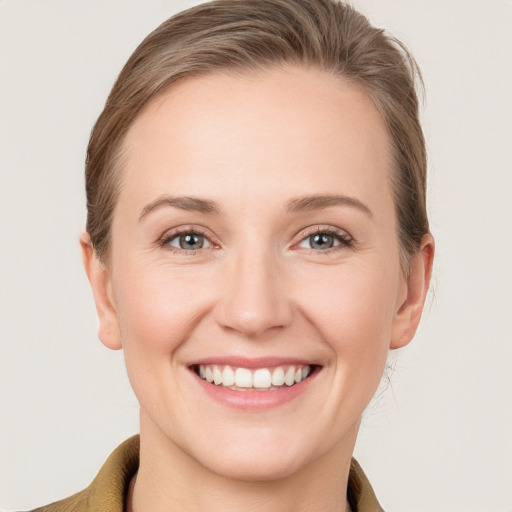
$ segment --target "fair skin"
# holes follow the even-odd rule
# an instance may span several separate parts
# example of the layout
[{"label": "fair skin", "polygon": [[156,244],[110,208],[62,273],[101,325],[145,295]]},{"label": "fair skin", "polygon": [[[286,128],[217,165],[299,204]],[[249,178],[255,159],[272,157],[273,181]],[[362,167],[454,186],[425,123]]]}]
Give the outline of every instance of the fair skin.
[{"label": "fair skin", "polygon": [[[418,254],[412,257],[408,277],[401,267],[391,183],[390,152],[386,128],[374,105],[359,88],[320,71],[287,67],[241,77],[219,73],[183,81],[153,101],[137,119],[126,136],[122,186],[112,225],[111,249],[107,266],[98,260],[86,233],[81,238],[86,270],[92,286],[100,322],[99,337],[110,349],[124,349],[128,375],[140,403],[141,463],[130,490],[129,509],[137,512],[154,511],[339,511],[350,510],[345,498],[348,473],[361,415],[379,383],[389,350],[404,346],[412,339],[419,321],[428,286],[434,246],[430,235],[424,235]],[[206,381],[199,372],[243,368],[254,378],[287,372],[292,365],[305,380],[290,386],[284,384],[220,385]]]}]

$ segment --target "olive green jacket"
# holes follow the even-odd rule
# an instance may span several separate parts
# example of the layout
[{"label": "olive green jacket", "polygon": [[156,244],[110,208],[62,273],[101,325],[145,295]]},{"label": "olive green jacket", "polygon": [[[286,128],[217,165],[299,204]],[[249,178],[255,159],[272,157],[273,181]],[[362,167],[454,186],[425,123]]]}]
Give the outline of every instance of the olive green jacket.
[{"label": "olive green jacket", "polygon": [[[136,435],[123,443],[111,454],[92,483],[84,490],[68,498],[34,510],[31,512],[124,512],[127,490],[131,479],[137,470],[139,462],[139,436]],[[358,463],[353,458],[350,471],[348,486],[348,499],[354,512],[384,512],[378,502],[370,484]]]}]

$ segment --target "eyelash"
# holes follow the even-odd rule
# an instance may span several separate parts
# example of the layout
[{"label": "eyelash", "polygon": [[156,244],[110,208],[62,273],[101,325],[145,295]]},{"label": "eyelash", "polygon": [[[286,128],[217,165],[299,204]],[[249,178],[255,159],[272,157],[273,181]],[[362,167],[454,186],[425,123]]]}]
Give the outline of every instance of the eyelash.
[{"label": "eyelash", "polygon": [[325,226],[318,226],[313,232],[309,230],[304,230],[300,235],[300,241],[293,245],[294,248],[305,241],[317,235],[326,235],[334,238],[340,244],[323,250],[316,250],[312,248],[306,248],[306,250],[316,254],[323,254],[328,255],[340,250],[354,246],[354,239],[345,231],[336,228]]},{"label": "eyelash", "polygon": [[[159,246],[176,254],[185,254],[189,256],[195,255],[202,251],[220,247],[214,242],[213,242],[207,234],[199,229],[190,227],[185,229],[179,229],[163,235],[158,241]],[[293,249],[297,248],[301,243],[317,235],[326,235],[334,238],[339,244],[324,250],[316,250],[312,248],[304,248],[309,252],[317,254],[330,254],[337,251],[354,246],[354,240],[347,232],[331,227],[318,227],[313,231],[307,229],[301,232],[299,241],[292,246]],[[207,240],[211,247],[201,248],[194,250],[188,250],[175,247],[169,244],[174,240],[185,235],[196,235],[202,237]]]},{"label": "eyelash", "polygon": [[[219,246],[215,243],[214,243],[206,233],[196,228],[187,228],[183,229],[179,229],[163,235],[162,238],[158,240],[158,245],[175,254],[186,254],[187,256],[191,256],[197,254],[201,251],[208,250]],[[174,240],[185,235],[194,235],[202,237],[210,243],[212,247],[202,248],[194,250],[188,250],[175,247],[169,244]]]}]

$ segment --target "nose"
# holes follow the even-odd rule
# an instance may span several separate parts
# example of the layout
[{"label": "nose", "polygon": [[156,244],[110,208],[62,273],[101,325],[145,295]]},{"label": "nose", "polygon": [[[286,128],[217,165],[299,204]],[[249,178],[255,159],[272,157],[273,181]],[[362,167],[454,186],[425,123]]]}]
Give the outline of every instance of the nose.
[{"label": "nose", "polygon": [[227,265],[223,283],[221,297],[217,304],[216,311],[217,321],[223,328],[237,332],[249,338],[256,338],[261,337],[271,331],[284,328],[291,323],[293,314],[292,304],[286,289],[286,281],[282,264],[279,264],[278,257],[267,250],[245,250],[233,256]]}]

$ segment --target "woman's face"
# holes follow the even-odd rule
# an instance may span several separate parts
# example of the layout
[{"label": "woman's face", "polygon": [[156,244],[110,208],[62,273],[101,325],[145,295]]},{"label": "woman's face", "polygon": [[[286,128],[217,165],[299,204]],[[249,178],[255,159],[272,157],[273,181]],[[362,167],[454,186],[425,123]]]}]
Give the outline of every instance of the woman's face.
[{"label": "woman's face", "polygon": [[103,274],[104,298],[99,300],[101,340],[111,348],[124,348],[128,375],[141,406],[141,435],[159,440],[169,450],[216,473],[240,479],[257,480],[284,476],[328,457],[351,454],[361,415],[380,381],[389,348],[407,343],[415,327],[407,316],[408,286],[400,267],[395,210],[390,186],[391,160],[387,131],[373,104],[360,89],[318,70],[276,69],[245,77],[218,73],[182,82],[152,102],[131,127],[125,142],[122,186],[113,221],[109,270]]}]

